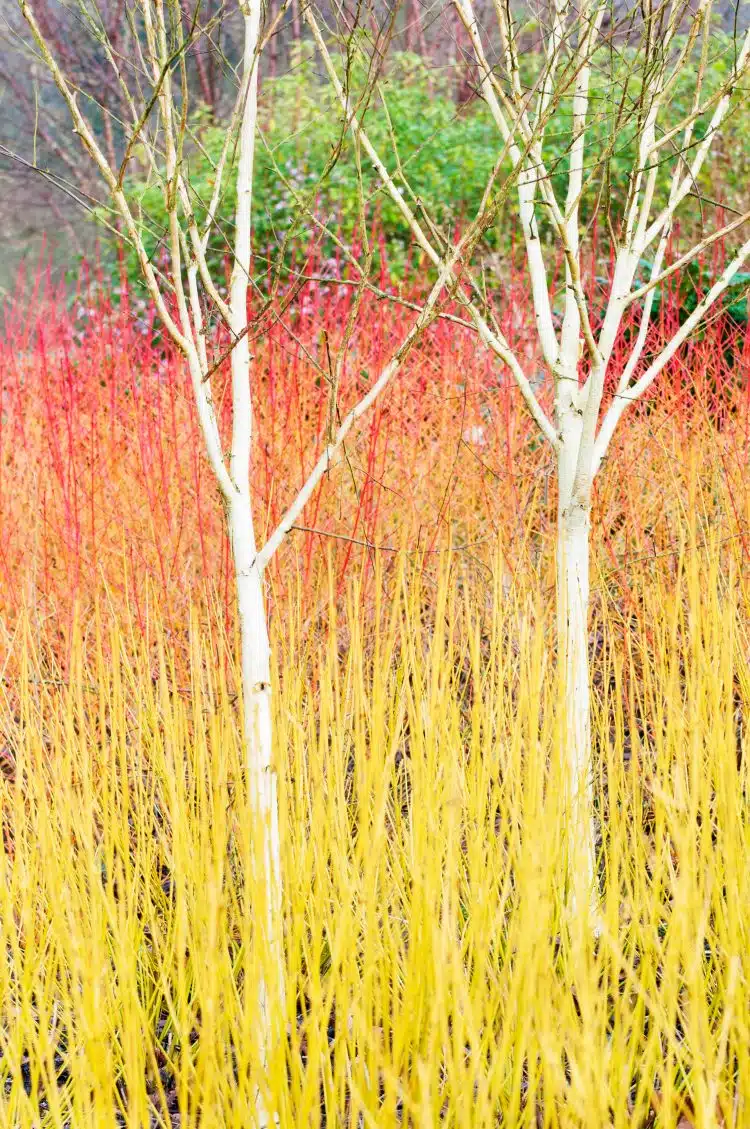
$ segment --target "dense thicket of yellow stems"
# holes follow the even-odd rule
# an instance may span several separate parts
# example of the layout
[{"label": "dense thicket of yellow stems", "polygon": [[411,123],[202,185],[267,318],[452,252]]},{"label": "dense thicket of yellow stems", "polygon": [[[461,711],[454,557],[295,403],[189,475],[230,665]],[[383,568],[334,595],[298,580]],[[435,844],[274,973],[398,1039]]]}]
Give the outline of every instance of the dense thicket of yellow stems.
[{"label": "dense thicket of yellow stems", "polygon": [[389,562],[373,587],[386,593],[366,621],[355,582],[344,611],[331,608],[316,631],[303,619],[312,604],[292,593],[275,644],[277,679],[274,694],[283,840],[285,1004],[275,1006],[276,1033],[267,1074],[259,1070],[256,984],[275,960],[254,921],[254,849],[227,643],[194,624],[183,653],[152,619],[147,640],[95,617],[80,626],[66,680],[46,680],[39,636],[21,625],[6,663],[2,805],[4,849],[0,856],[0,1122],[15,1129],[167,1125],[178,1107],[181,1127],[252,1125],[258,1083],[283,1126],[332,1125],[478,1128],[644,1126],[653,1107],[658,1127],[742,1125],[750,1115],[749,872],[746,764],[737,764],[736,706],[747,699],[746,594],[718,547],[689,541],[668,570],[643,567],[632,588],[648,633],[626,635],[614,617],[599,616],[594,666],[596,775],[601,830],[602,932],[571,935],[562,912],[564,874],[554,659],[549,650],[549,606],[521,574],[510,590],[455,558],[421,573],[412,558]]}]

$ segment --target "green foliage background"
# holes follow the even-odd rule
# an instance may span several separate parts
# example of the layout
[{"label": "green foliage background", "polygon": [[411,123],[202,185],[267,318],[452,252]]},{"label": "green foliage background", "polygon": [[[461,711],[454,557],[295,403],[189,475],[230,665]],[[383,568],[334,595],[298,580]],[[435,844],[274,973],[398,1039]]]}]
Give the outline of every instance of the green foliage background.
[{"label": "green foliage background", "polygon": [[[403,271],[412,239],[407,224],[364,157],[360,166],[330,89],[311,60],[301,60],[287,76],[264,80],[261,99],[261,138],[257,147],[254,180],[254,247],[256,275],[263,276],[268,261],[274,261],[285,238],[305,254],[312,236],[320,238],[323,258],[336,253],[335,240],[308,219],[298,220],[300,200],[306,202],[319,220],[348,247],[359,225],[361,184],[368,218],[382,234],[389,272],[397,278]],[[487,105],[478,97],[458,107],[451,85],[453,74],[432,70],[419,55],[394,55],[387,75],[368,100],[363,119],[371,139],[398,182],[403,172],[418,212],[423,205],[447,237],[478,210],[482,194],[502,145]],[[593,122],[591,153],[608,154],[611,215],[615,222],[622,213],[627,176],[634,159],[635,120],[615,118],[629,61],[606,56],[594,66],[591,95]],[[715,224],[715,198],[743,199],[749,182],[748,105],[743,100],[727,124],[716,156],[706,166],[695,192],[705,199],[685,202],[691,228]],[[214,186],[214,169],[224,141],[225,127],[198,110],[191,119],[192,141],[184,151],[197,218],[202,221]],[[544,154],[559,199],[564,199],[569,145],[572,129],[571,89],[565,92],[546,131]],[[140,212],[148,253],[158,259],[167,217],[160,183],[132,177],[125,187]],[[231,174],[219,208],[221,232],[211,237],[210,260],[221,275],[231,240],[235,198]],[[670,98],[670,116],[677,120],[691,109],[696,73],[686,66]],[[731,40],[718,36],[706,89],[716,89],[726,77],[732,58]],[[501,210],[486,238],[486,250],[507,250],[512,226]],[[581,207],[584,222],[599,199],[603,171],[596,167]],[[354,71],[346,77],[354,101],[364,90],[366,75]],[[529,86],[539,70],[538,56],[526,56],[522,81]],[[694,144],[705,134],[711,113],[696,121]],[[138,262],[132,254],[127,259],[130,280],[139,278]],[[626,100],[635,103],[640,88],[630,77]]]}]

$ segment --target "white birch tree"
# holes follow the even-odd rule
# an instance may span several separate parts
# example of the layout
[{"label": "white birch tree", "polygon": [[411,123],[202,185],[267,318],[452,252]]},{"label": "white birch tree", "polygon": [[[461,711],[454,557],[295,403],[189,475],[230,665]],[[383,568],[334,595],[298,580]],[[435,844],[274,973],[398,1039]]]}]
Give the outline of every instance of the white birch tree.
[{"label": "white birch tree", "polygon": [[[248,787],[255,819],[258,869],[252,890],[263,902],[252,907],[265,941],[271,977],[257,986],[261,1057],[264,1064],[281,1031],[273,1029],[284,1010],[281,856],[271,700],[272,664],[264,592],[264,572],[323,478],[343,456],[346,437],[396,375],[435,317],[454,317],[442,309],[453,287],[458,262],[471,252],[512,186],[511,178],[499,179],[504,153],[500,156],[480,211],[455,247],[436,263],[428,293],[421,304],[406,303],[415,312],[411,324],[362,398],[340,419],[335,398],[361,295],[370,284],[368,273],[372,260],[365,229],[364,191],[360,192],[360,237],[365,243],[365,265],[346,247],[347,260],[359,271],[359,288],[332,375],[326,442],[308,477],[263,545],[258,544],[253,501],[253,361],[248,306],[251,278],[253,169],[258,133],[258,74],[261,55],[288,7],[286,2],[270,15],[259,0],[238,0],[244,35],[237,93],[204,220],[198,221],[185,151],[189,130],[190,85],[185,52],[198,23],[197,17],[187,25],[180,0],[132,0],[129,22],[136,56],[123,59],[110,43],[95,0],[76,0],[80,18],[105,54],[128,110],[122,158],[118,165],[99,140],[88,108],[97,104],[90,91],[85,96],[65,72],[37,16],[34,0],[17,0],[37,59],[46,67],[68,109],[73,130],[106,187],[119,231],[136,253],[145,285],[168,335],[185,361],[206,454],[222,501],[233,557],[241,652],[239,656]],[[147,252],[142,216],[127,191],[127,170],[136,152],[161,192],[166,216],[165,251],[157,266]],[[210,238],[222,223],[220,200],[234,177],[236,209],[231,237],[232,271],[227,298],[214,274],[208,252]],[[227,455],[213,397],[212,378],[222,360],[230,359],[232,426]],[[326,228],[278,171],[286,190],[314,230]],[[258,1087],[257,1122],[266,1127],[273,1119]],[[341,122],[345,137],[349,122]]]},{"label": "white birch tree", "polygon": [[[611,6],[601,0],[557,0],[525,12],[542,29],[530,80],[528,60],[520,57],[511,5],[495,0],[492,35],[480,24],[472,0],[452,0],[468,41],[478,93],[486,103],[517,180],[515,218],[522,231],[539,348],[547,377],[546,388],[536,389],[481,297],[469,257],[461,257],[461,281],[454,293],[485,346],[507,366],[556,461],[558,492],[557,537],[557,649],[562,715],[560,754],[566,773],[567,902],[571,916],[596,926],[597,906],[588,647],[590,522],[593,487],[621,418],[646,393],[674,355],[716,305],[750,254],[750,239],[735,249],[724,269],[673,336],[652,356],[645,350],[655,293],[667,278],[683,270],[717,239],[731,239],[750,216],[739,213],[730,223],[702,233],[667,263],[670,241],[681,206],[701,198],[699,183],[748,73],[750,31],[723,44],[731,50],[726,78],[711,82],[713,39],[712,0],[662,0],[624,11],[616,24]],[[409,191],[400,161],[388,172],[389,154],[376,152],[337,74],[319,19],[309,7],[305,18],[350,127],[429,261],[444,266],[446,241],[429,218],[429,203]],[[610,203],[618,190],[622,201],[619,231],[610,224],[615,260],[603,311],[592,308],[584,286],[582,250],[596,204]],[[621,371],[612,372],[615,346],[628,306],[640,305],[640,326]],[[553,314],[550,269],[556,255],[565,259],[565,286],[561,318]],[[691,66],[694,78],[689,109],[674,104],[675,88]],[[563,103],[572,105],[569,139],[561,169],[558,140]],[[619,178],[613,156],[629,133],[633,166]],[[607,78],[594,103],[591,91],[593,67]],[[647,280],[638,285],[639,266],[651,255]],[[594,196],[596,202],[584,218],[582,204]],[[605,14],[613,18],[602,32]],[[615,394],[604,394],[614,380]],[[610,118],[609,134],[600,127]]]}]

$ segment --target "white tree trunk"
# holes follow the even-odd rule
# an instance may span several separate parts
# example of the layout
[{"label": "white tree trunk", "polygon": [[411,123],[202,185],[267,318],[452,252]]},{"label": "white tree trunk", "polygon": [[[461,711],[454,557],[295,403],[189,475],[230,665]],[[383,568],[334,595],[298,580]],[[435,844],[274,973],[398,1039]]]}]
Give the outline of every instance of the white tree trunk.
[{"label": "white tree trunk", "polygon": [[[248,498],[238,492],[227,509],[236,578],[241,655],[243,715],[248,783],[252,811],[257,823],[254,839],[255,853],[252,887],[261,902],[251,907],[261,934],[265,936],[274,983],[263,980],[258,984],[261,1058],[264,1068],[274,1035],[272,1015],[283,1001],[284,988],[282,957],[280,844],[276,776],[272,760],[272,731],[270,646],[264,600],[262,575],[258,567],[251,507]],[[258,1122],[262,1128],[272,1123],[259,1093],[257,1103]]]},{"label": "white tree trunk", "polygon": [[581,432],[581,416],[572,410],[562,424],[558,463],[559,489],[557,553],[557,612],[558,650],[563,712],[561,731],[562,756],[566,774],[565,821],[568,853],[569,903],[575,917],[579,909],[596,908],[594,801],[591,759],[590,692],[588,645],[590,520],[590,493],[580,498],[573,489]]}]

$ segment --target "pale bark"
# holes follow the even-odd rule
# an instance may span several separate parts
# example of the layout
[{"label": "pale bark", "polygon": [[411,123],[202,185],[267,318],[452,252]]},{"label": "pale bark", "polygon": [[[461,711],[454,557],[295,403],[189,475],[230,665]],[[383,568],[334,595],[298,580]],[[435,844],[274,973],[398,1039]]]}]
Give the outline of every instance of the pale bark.
[{"label": "pale bark", "polygon": [[[264,906],[252,906],[256,923],[262,921],[270,958],[268,965],[275,983],[260,982],[257,987],[260,1017],[260,1055],[264,1071],[274,1039],[273,1018],[283,997],[283,928],[281,908],[281,861],[276,774],[272,759],[271,656],[261,568],[258,562],[251,501],[250,474],[253,422],[250,345],[246,331],[251,264],[252,203],[253,174],[257,121],[258,51],[260,28],[260,0],[252,0],[242,6],[245,27],[241,92],[245,94],[240,117],[233,270],[230,281],[229,324],[233,339],[231,366],[233,417],[230,468],[233,492],[226,505],[235,570],[241,655],[243,716],[249,796],[256,826],[254,844],[262,857],[253,859],[256,870],[252,890],[266,899]],[[272,1123],[259,1088],[256,1097],[256,1113],[260,1129]],[[200,260],[201,248],[194,230],[193,244]]]},{"label": "pale bark", "polygon": [[280,862],[276,776],[272,759],[271,652],[265,607],[262,573],[258,569],[251,507],[239,497],[231,508],[228,517],[237,586],[238,614],[241,643],[241,666],[243,689],[243,718],[245,739],[247,743],[248,784],[254,808],[264,829],[264,869],[270,877],[267,911],[269,915],[269,942],[275,941],[271,924],[273,911],[278,910],[280,885]]},{"label": "pale bark", "polygon": [[[270,955],[269,966],[276,982],[260,981],[257,986],[260,1021],[259,1044],[264,1069],[276,1034],[272,1020],[284,998],[283,955],[281,905],[281,859],[276,772],[273,760],[273,736],[271,690],[271,652],[263,588],[263,577],[258,565],[252,513],[249,498],[238,493],[226,510],[235,570],[239,629],[244,737],[246,744],[247,784],[255,825],[254,845],[260,848],[255,854],[252,889],[266,899],[264,904],[251,906],[256,926],[264,938]],[[260,1129],[272,1123],[259,1089],[256,1099],[256,1112]]]},{"label": "pale bark", "polygon": [[565,820],[570,903],[575,918],[579,908],[590,907],[596,913],[596,883],[594,845],[594,794],[592,772],[590,722],[590,679],[588,646],[590,522],[591,495],[580,496],[574,488],[581,433],[581,419],[577,413],[570,413],[562,427],[563,438],[558,455],[557,597],[558,670],[561,688],[561,762],[566,767]]}]

